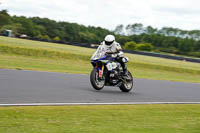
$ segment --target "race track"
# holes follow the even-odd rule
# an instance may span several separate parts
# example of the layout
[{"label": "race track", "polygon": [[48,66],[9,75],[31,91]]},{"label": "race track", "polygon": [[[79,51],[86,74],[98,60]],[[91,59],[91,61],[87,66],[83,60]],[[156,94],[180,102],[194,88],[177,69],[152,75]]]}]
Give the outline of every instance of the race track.
[{"label": "race track", "polygon": [[123,93],[116,87],[105,87],[103,90],[99,91],[94,90],[91,85],[89,79],[89,75],[67,74],[63,73],[45,72],[28,71],[18,70],[10,70],[0,69],[0,104],[30,103],[106,103],[129,102],[200,102],[200,84],[194,83],[173,82],[169,81],[155,80],[139,79],[135,79],[134,84],[135,82],[134,90],[130,93]]}]

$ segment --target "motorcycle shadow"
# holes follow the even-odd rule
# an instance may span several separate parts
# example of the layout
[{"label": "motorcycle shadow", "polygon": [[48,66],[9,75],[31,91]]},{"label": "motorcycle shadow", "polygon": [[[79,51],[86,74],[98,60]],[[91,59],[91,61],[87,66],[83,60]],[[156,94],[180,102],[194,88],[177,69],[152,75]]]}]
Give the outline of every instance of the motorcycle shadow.
[{"label": "motorcycle shadow", "polygon": [[88,91],[97,93],[102,94],[111,94],[118,95],[116,94],[125,95],[135,95],[136,93],[131,91],[129,92],[123,92],[117,88],[113,87],[108,87],[110,88],[106,88],[101,90],[96,90],[92,88],[86,90]]}]

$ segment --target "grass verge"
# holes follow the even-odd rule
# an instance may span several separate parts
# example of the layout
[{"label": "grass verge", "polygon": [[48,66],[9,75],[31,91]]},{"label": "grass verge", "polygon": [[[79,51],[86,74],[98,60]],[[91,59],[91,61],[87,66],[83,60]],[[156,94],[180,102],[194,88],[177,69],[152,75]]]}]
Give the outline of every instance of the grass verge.
[{"label": "grass verge", "polygon": [[[23,69],[43,71],[65,72],[70,73],[84,73],[89,74],[92,68],[89,60],[91,56],[95,49],[85,48],[67,45],[63,45],[59,44],[42,42],[26,40],[11,38],[4,37],[0,37],[0,68],[17,69]],[[189,82],[195,82],[200,83],[200,64],[196,63],[186,62],[159,58],[130,54],[126,54],[130,59],[128,66],[129,70],[133,73],[134,77],[141,78],[153,79],[162,80],[182,81]]]},{"label": "grass verge", "polygon": [[3,133],[23,133],[21,132],[30,133],[81,133],[132,133],[134,132],[141,133],[198,133],[200,130],[200,105],[138,105],[121,105],[115,106],[107,105],[105,106],[55,106],[47,107],[49,106],[37,107],[0,107],[0,132]]}]

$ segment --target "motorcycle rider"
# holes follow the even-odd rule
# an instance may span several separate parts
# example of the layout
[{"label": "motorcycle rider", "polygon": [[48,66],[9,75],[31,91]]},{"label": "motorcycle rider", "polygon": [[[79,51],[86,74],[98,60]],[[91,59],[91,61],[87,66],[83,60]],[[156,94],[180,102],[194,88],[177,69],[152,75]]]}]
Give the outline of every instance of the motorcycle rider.
[{"label": "motorcycle rider", "polygon": [[102,41],[100,45],[97,50],[97,51],[92,57],[93,59],[95,55],[97,55],[101,54],[101,56],[103,56],[107,54],[111,54],[113,58],[114,56],[115,58],[115,60],[120,63],[123,69],[123,77],[125,77],[125,79],[128,73],[127,68],[125,63],[128,62],[128,58],[125,57],[121,54],[120,58],[119,56],[118,56],[120,52],[121,50],[122,52],[122,49],[119,43],[115,41],[115,37],[112,35],[106,35],[103,42]]}]

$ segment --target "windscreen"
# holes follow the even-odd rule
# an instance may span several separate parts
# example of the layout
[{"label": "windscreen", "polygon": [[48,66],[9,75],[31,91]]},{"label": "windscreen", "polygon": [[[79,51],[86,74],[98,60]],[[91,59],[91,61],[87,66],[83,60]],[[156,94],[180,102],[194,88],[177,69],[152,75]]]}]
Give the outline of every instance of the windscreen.
[{"label": "windscreen", "polygon": [[101,48],[98,48],[96,52],[92,55],[91,60],[96,60],[104,57],[105,53],[104,52],[99,49]]}]

